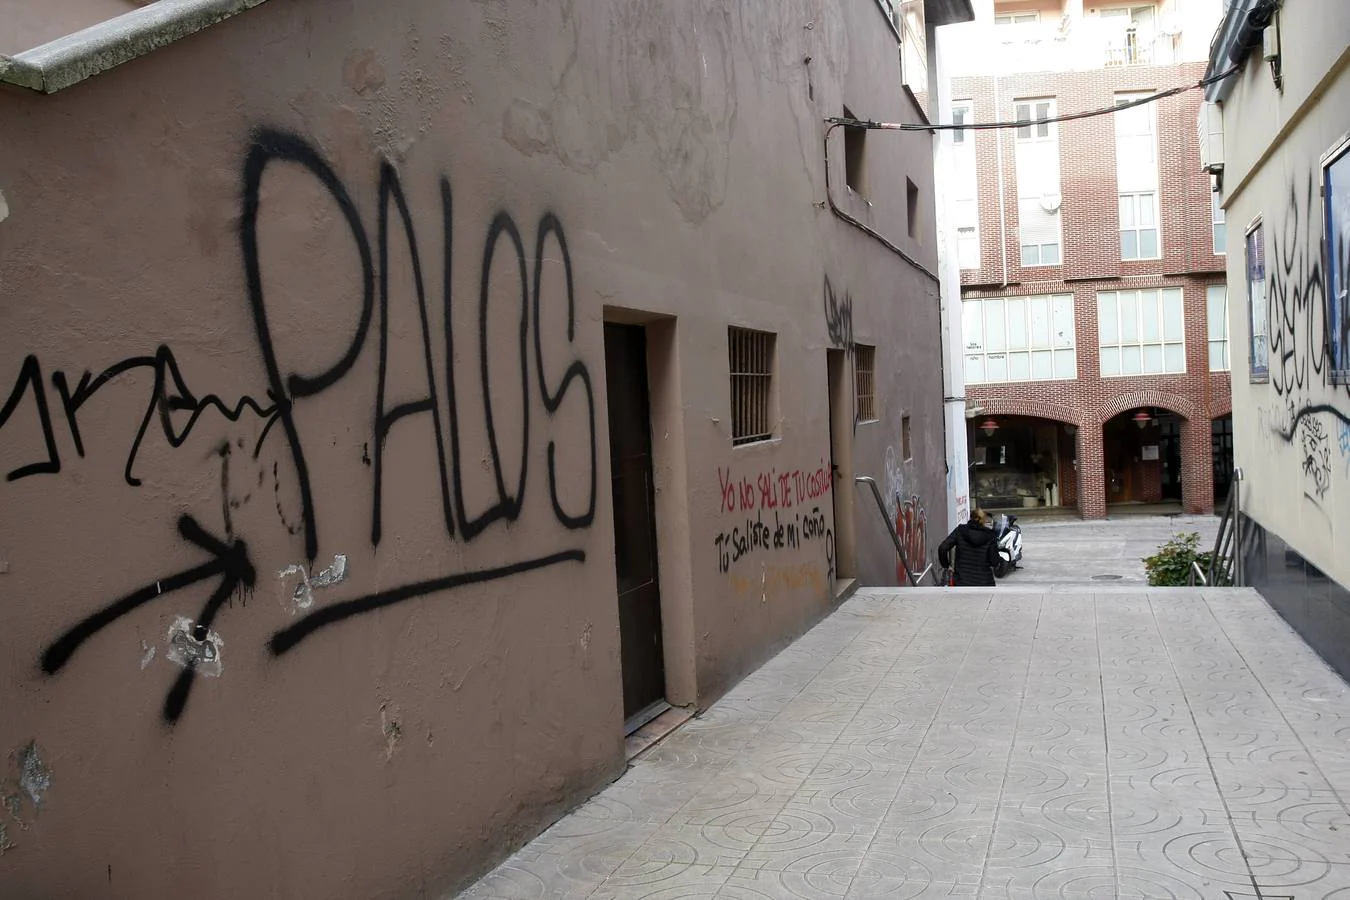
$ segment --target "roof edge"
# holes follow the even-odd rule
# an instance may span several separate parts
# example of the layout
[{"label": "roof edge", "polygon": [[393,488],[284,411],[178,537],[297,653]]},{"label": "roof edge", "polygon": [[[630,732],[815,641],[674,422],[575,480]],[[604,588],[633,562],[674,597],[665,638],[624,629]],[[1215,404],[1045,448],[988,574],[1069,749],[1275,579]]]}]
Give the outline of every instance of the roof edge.
[{"label": "roof edge", "polygon": [[45,94],[51,94],[151,52],[261,4],[267,0],[159,0],[150,4],[12,56],[0,55],[0,81]]}]

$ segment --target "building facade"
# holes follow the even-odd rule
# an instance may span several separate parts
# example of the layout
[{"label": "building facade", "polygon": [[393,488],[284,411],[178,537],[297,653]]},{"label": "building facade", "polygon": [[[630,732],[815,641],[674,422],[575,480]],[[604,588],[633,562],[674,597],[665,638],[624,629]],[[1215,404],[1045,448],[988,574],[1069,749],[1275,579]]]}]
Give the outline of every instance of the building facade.
[{"label": "building facade", "polygon": [[1350,20],[1325,2],[1286,0],[1283,4],[1238,0],[1230,4],[1217,32],[1208,70],[1212,76],[1235,73],[1210,87],[1206,98],[1216,105],[1200,132],[1216,135],[1208,160],[1228,222],[1229,327],[1234,349],[1233,410],[1235,460],[1242,473],[1245,576],[1342,675],[1350,675],[1350,526],[1340,517],[1350,499],[1350,307],[1347,303],[1346,272],[1350,264]]},{"label": "building facade", "polygon": [[[1219,10],[1218,1],[1126,5],[990,0],[977,7],[976,21],[944,29],[943,40],[968,49],[951,68],[953,123],[1026,122],[1018,128],[954,132],[947,232],[961,267],[960,323],[971,501],[988,508],[1071,506],[1086,518],[1102,517],[1112,505],[1175,502],[1191,512],[1209,511],[1227,492],[1231,470],[1229,368],[1225,313],[1223,221],[1201,167],[1194,125],[1202,97],[1196,90],[1146,102],[1155,93],[1198,82],[1204,70],[1203,49]],[[1113,114],[1054,123],[1055,116],[1115,107]]]},{"label": "building facade", "polygon": [[853,479],[873,476],[915,562],[928,556],[927,509],[945,501],[932,136],[830,127],[832,117],[925,123],[933,28],[971,13],[966,2],[711,0],[449,3],[426,0],[164,0],[135,9],[118,0],[67,5],[5,0],[0,34],[0,487],[0,895],[237,897],[431,897],[463,885],[624,770],[625,735],[652,716],[697,711],[830,611],[851,583],[898,584],[897,555],[876,503]]}]

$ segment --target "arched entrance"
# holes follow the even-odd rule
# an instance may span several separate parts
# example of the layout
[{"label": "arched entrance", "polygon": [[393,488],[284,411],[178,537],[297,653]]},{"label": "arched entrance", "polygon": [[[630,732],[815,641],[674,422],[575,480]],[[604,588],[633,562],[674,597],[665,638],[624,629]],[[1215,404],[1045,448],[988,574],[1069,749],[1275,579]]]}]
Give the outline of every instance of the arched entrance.
[{"label": "arched entrance", "polygon": [[1160,407],[1141,407],[1121,412],[1104,422],[1102,427],[1105,498],[1108,507],[1161,504],[1181,506],[1183,496],[1182,433],[1187,420],[1181,415]]},{"label": "arched entrance", "polygon": [[1075,427],[1053,419],[1020,415],[992,415],[984,414],[968,422],[968,458],[970,466],[970,493],[972,505],[989,510],[1024,509],[1073,506],[1077,498]]}]

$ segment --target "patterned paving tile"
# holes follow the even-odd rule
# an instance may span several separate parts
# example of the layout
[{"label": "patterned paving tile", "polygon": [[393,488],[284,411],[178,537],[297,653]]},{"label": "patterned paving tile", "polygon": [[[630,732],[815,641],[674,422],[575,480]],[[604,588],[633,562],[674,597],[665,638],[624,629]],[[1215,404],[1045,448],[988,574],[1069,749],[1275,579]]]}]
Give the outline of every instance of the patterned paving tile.
[{"label": "patterned paving tile", "polygon": [[622,778],[498,867],[463,896],[479,900],[674,898],[1106,898],[1327,898],[1350,900],[1350,691],[1252,591],[1076,592],[1072,588],[975,594],[936,591],[864,592],[673,735],[638,758]]}]

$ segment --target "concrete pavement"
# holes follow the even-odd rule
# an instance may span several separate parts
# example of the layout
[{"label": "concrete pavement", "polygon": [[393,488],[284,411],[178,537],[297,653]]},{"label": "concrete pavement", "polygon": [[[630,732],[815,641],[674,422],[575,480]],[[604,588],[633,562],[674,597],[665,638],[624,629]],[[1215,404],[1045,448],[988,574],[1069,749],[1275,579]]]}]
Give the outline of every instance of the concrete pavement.
[{"label": "concrete pavement", "polygon": [[636,760],[622,778],[534,841],[463,895],[470,898],[914,898],[918,897],[1197,898],[1251,897],[1350,898],[1350,695],[1345,684],[1250,589],[1004,588],[996,590],[864,590],[693,721]]}]

